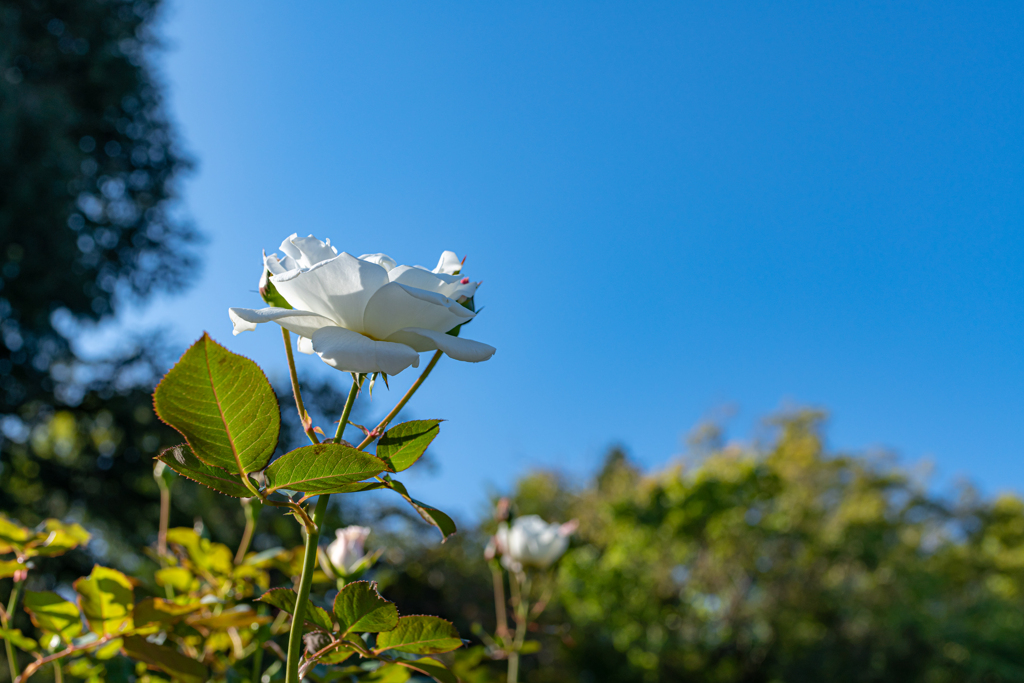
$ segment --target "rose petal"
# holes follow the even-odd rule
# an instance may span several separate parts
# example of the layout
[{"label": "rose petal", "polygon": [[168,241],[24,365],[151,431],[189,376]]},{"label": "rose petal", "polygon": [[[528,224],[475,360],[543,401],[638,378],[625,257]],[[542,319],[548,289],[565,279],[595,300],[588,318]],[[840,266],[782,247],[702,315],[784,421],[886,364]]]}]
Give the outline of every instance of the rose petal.
[{"label": "rose petal", "polygon": [[296,309],[308,310],[331,319],[341,326],[358,331],[363,330],[363,312],[368,302],[375,292],[388,283],[387,271],[379,265],[358,259],[344,252],[329,260],[318,263],[307,270],[291,271],[271,278],[279,293]]},{"label": "rose petal", "polygon": [[462,263],[453,251],[444,251],[441,256],[437,265],[432,272],[436,274],[441,273],[448,275],[453,275],[462,270]]},{"label": "rose petal", "polygon": [[377,339],[385,339],[398,330],[410,327],[425,328],[445,332],[472,318],[474,314],[453,300],[436,293],[418,289],[392,282],[379,289],[370,300],[366,307],[363,320],[365,332]]},{"label": "rose petal", "polygon": [[382,253],[376,253],[374,254],[365,254],[359,257],[362,260],[377,264],[389,271],[395,268],[397,264],[396,261],[387,255]]},{"label": "rose petal", "polygon": [[411,348],[405,344],[374,340],[353,331],[339,327],[323,327],[312,335],[312,346],[325,363],[340,370],[362,373],[384,372],[390,375],[395,375],[410,366],[418,367],[419,355]]},{"label": "rose petal", "polygon": [[404,328],[387,337],[388,341],[395,341],[409,346],[417,351],[425,351],[439,349],[453,359],[469,362],[481,362],[490,359],[496,351],[495,347],[472,340],[420,328]]},{"label": "rose petal", "polygon": [[276,322],[283,327],[303,337],[310,337],[316,330],[335,324],[331,320],[308,311],[287,309],[274,307],[270,307],[262,309],[229,308],[229,316],[234,326],[233,334],[237,335],[244,331],[254,330],[258,324],[269,322]]},{"label": "rose petal", "polygon": [[312,340],[307,337],[299,337],[297,344],[297,350],[301,353],[311,355],[315,353],[312,344]]},{"label": "rose petal", "polygon": [[469,297],[473,296],[477,288],[477,283],[468,282],[464,285],[460,280],[465,279],[459,276],[439,274],[435,274],[420,267],[399,266],[388,272],[390,281],[425,290],[435,292],[454,299],[464,296]]}]

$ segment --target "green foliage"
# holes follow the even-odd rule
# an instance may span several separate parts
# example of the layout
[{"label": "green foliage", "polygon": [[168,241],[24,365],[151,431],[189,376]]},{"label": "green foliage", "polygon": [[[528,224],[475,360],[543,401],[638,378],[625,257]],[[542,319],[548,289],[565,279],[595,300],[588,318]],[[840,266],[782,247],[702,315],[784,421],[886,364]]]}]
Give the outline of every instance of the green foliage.
[{"label": "green foliage", "polygon": [[325,443],[307,446],[290,452],[277,459],[266,469],[267,490],[268,494],[280,489],[298,490],[310,494],[326,494],[347,491],[350,485],[381,473],[387,466],[377,457],[342,444]]},{"label": "green foliage", "polygon": [[172,648],[151,643],[141,636],[129,636],[124,639],[123,646],[125,654],[130,657],[145,663],[171,676],[172,680],[179,681],[183,683],[202,683],[208,679],[208,669],[199,662],[181,654]]},{"label": "green foliage", "polygon": [[[259,601],[277,608],[289,614],[294,614],[297,597],[296,590],[285,588],[276,588],[268,591],[258,598]],[[311,626],[328,632],[333,630],[334,626],[330,616],[327,611],[317,605],[307,604],[305,609],[304,620]]]},{"label": "green foliage", "polygon": [[259,366],[250,360],[228,351],[205,334],[191,346],[158,385],[154,394],[154,404],[157,416],[183,435],[197,458],[208,465],[244,475],[265,468],[277,444],[280,428],[280,412],[273,390]]},{"label": "green foliage", "polygon": [[42,631],[58,635],[64,642],[69,642],[82,633],[81,612],[76,605],[64,599],[57,594],[49,591],[37,592],[30,591],[25,593],[24,602],[24,608],[29,614],[34,625]]},{"label": "green foliage", "polygon": [[74,583],[74,587],[79,596],[79,603],[89,629],[100,635],[114,634],[129,630],[133,624],[131,615],[134,604],[134,590],[129,578],[116,570],[96,565],[88,577],[81,578]]},{"label": "green foliage", "polygon": [[412,498],[403,484],[397,480],[388,478],[385,485],[398,493],[412,506],[423,519],[441,532],[444,540],[456,533],[457,529],[455,523],[447,514],[436,508],[421,502]]},{"label": "green foliage", "polygon": [[380,652],[392,649],[417,654],[431,654],[448,652],[461,647],[462,643],[457,630],[452,623],[438,617],[416,615],[412,616],[400,617],[394,629],[378,635],[375,650]]},{"label": "green foliage", "polygon": [[416,462],[425,452],[427,448],[439,432],[439,425],[442,420],[417,420],[399,424],[392,427],[381,437],[377,445],[376,455],[387,464],[389,472],[398,472],[406,470]]},{"label": "green foliage", "polygon": [[351,633],[384,632],[394,630],[398,624],[398,612],[394,603],[386,600],[378,593],[376,584],[364,581],[348,583],[336,596],[333,611],[343,638]]}]

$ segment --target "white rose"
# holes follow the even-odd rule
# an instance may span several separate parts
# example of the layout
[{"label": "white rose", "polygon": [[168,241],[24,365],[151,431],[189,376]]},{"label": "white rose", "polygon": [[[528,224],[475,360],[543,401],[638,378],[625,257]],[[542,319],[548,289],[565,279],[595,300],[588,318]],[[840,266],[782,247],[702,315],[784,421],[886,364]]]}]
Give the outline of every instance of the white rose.
[{"label": "white rose", "polygon": [[476,315],[458,302],[474,295],[478,284],[456,274],[462,266],[453,252],[444,252],[434,272],[422,267],[398,266],[394,260],[384,254],[370,254],[357,258],[311,236],[303,238],[292,235],[281,244],[282,257],[274,254],[265,257],[265,269],[271,273],[269,280],[293,309],[272,307],[260,309],[229,308],[235,335],[272,321],[299,335],[298,350],[306,354],[316,353],[328,364],[340,370],[364,373],[382,372],[394,376],[409,366],[418,367],[420,352],[440,350],[454,359],[471,362],[487,361],[495,352],[493,346],[445,334]]},{"label": "white rose", "polygon": [[521,565],[546,569],[562,556],[568,547],[569,538],[578,524],[574,521],[564,524],[549,524],[536,514],[516,518],[510,528],[502,524],[496,536],[496,544],[512,561]]},{"label": "white rose", "polygon": [[346,574],[351,574],[366,556],[364,544],[371,530],[367,527],[355,526],[350,526],[336,531],[336,539],[328,545],[326,550],[327,556],[333,566]]}]

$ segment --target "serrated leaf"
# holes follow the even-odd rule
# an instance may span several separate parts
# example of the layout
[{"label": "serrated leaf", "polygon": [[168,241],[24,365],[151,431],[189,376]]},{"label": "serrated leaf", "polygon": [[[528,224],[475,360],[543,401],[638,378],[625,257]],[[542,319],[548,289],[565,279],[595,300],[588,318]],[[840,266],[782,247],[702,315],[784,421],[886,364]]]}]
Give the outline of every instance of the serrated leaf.
[{"label": "serrated leaf", "polygon": [[431,658],[421,658],[416,660],[395,662],[399,665],[406,667],[429,676],[440,683],[459,683],[459,679],[441,663]]},{"label": "serrated leaf", "polygon": [[243,484],[239,474],[227,470],[219,467],[215,467],[205,464],[194,455],[189,447],[185,444],[166,449],[157,456],[158,459],[179,474],[226,495],[238,498],[247,498],[254,494]]},{"label": "serrated leaf", "polygon": [[378,593],[376,583],[358,581],[347,584],[336,596],[334,604],[334,615],[340,626],[342,638],[350,633],[379,632],[388,631],[396,627],[398,622],[398,612],[395,604],[385,599]]},{"label": "serrated leaf", "polygon": [[174,367],[164,376],[154,393],[154,407],[160,419],[181,433],[197,458],[206,464],[244,475],[265,468],[277,444],[280,427],[280,411],[273,389],[257,364],[222,347],[205,334],[190,347]]},{"label": "serrated leaf", "polygon": [[24,598],[24,608],[28,613],[33,624],[39,629],[60,635],[63,640],[68,641],[80,635],[82,631],[82,627],[79,608],[73,603],[66,600],[56,593],[48,591],[39,592],[27,591]]},{"label": "serrated leaf", "polygon": [[462,642],[457,631],[452,623],[438,617],[430,616],[408,616],[399,618],[397,626],[393,630],[381,633],[377,637],[375,652],[393,649],[414,654],[433,654],[451,651],[461,646]]},{"label": "serrated leaf", "polygon": [[273,462],[265,472],[267,483],[266,493],[269,494],[279,489],[292,489],[311,494],[326,494],[340,492],[345,487],[378,474],[386,470],[385,462],[372,455],[341,444],[326,443],[302,447],[285,454]]},{"label": "serrated leaf", "polygon": [[132,627],[131,613],[134,601],[133,586],[127,576],[117,570],[95,565],[89,576],[76,580],[73,585],[78,595],[79,606],[91,630],[100,635],[105,635],[120,632]]},{"label": "serrated leaf", "polygon": [[167,674],[174,680],[186,683],[202,683],[208,679],[208,668],[198,661],[188,657],[169,647],[154,644],[139,636],[128,636],[123,639],[123,648],[127,656],[140,661]]},{"label": "serrated leaf", "polygon": [[385,484],[398,493],[416,510],[425,521],[439,529],[443,536],[442,542],[457,531],[454,521],[445,513],[434,507],[412,498],[403,483],[392,479]]},{"label": "serrated leaf", "polygon": [[441,420],[416,420],[398,424],[391,428],[380,438],[376,450],[376,455],[388,465],[390,472],[399,472],[408,468],[418,460],[424,453],[429,445],[438,434]]},{"label": "serrated leaf", "polygon": [[[293,615],[298,594],[292,589],[282,588],[275,588],[267,591],[256,600],[268,604]],[[334,631],[334,626],[331,618],[327,611],[307,601],[303,621],[329,632]]]},{"label": "serrated leaf", "polygon": [[0,640],[6,640],[23,651],[33,652],[38,646],[38,643],[33,639],[23,635],[20,629],[6,629],[0,628]]},{"label": "serrated leaf", "polygon": [[194,602],[186,604],[179,604],[160,598],[147,598],[140,601],[133,609],[133,621],[136,628],[151,623],[158,623],[171,624],[202,608],[203,604],[199,602]]}]

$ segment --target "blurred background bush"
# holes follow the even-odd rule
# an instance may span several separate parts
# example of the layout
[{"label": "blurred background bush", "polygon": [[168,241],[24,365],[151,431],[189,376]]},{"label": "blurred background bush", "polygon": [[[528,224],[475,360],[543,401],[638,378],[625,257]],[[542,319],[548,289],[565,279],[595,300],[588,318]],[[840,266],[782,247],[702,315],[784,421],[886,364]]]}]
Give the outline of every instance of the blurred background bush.
[{"label": "blurred background bush", "polygon": [[[527,681],[705,681],[709,683],[807,681],[1024,681],[1024,503],[1012,495],[989,500],[965,488],[951,501],[887,462],[826,450],[821,414],[797,411],[779,418],[763,444],[731,445],[711,426],[693,442],[687,459],[659,472],[642,472],[621,449],[612,449],[591,482],[570,481],[553,471],[528,474],[509,493],[516,513],[582,522],[573,545],[546,580],[554,597],[531,637],[543,646],[522,665]],[[157,291],[181,288],[199,262],[201,238],[175,203],[178,183],[191,164],[166,116],[161,86],[149,64],[157,44],[151,28],[160,3],[147,0],[2,0],[0,9],[0,510],[29,526],[49,517],[79,521],[98,537],[87,549],[42,561],[32,589],[52,589],[88,572],[96,560],[135,573],[148,571],[143,548],[155,539],[159,498],[150,458],[179,439],[154,419],[149,393],[178,350],[165,348],[158,331],[123,340],[105,358],[83,357],[72,342],[86,325],[117,315],[119,302],[144,300]],[[328,527],[359,522],[378,528],[370,543],[388,549],[375,577],[406,610],[451,617],[464,635],[495,627],[491,575],[482,555],[495,523],[467,524],[452,541],[437,547],[415,528],[392,522],[404,513],[388,507],[335,507]],[[171,526],[193,526],[219,542],[237,545],[245,519],[235,502],[181,479],[175,484]],[[255,549],[299,543],[296,525],[265,509],[257,533]],[[503,662],[488,662],[477,640],[457,658],[467,681],[503,680]],[[342,398],[331,384],[310,379],[306,401],[327,416],[338,413]],[[287,449],[303,437],[290,410],[285,410]],[[32,628],[22,613],[16,625]]]}]

